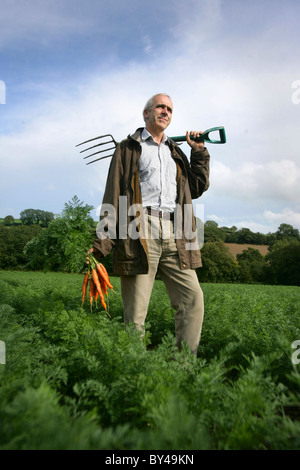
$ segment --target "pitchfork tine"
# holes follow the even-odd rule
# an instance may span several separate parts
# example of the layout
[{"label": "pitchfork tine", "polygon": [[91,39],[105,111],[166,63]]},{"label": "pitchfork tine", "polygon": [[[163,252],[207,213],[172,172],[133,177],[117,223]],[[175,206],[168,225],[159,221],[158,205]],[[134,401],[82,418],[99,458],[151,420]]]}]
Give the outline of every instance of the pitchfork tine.
[{"label": "pitchfork tine", "polygon": [[100,138],[107,137],[111,137],[113,142],[117,145],[117,142],[116,142],[111,134],[105,134],[107,135],[102,135],[88,140],[76,145],[76,147],[77,147],[86,143],[96,140]]},{"label": "pitchfork tine", "polygon": [[112,147],[105,149],[94,153],[84,157],[83,159],[85,159],[97,154],[105,152],[110,150],[114,150],[115,148],[116,147]]},{"label": "pitchfork tine", "polygon": [[112,140],[108,140],[110,141],[103,142],[99,144],[97,144],[88,148],[85,149],[79,152],[81,153],[85,152],[89,150],[103,145],[108,144],[113,142]]},{"label": "pitchfork tine", "polygon": [[86,163],[86,165],[88,165],[97,161],[113,156],[113,154],[109,155],[107,155],[94,160],[90,162]]}]

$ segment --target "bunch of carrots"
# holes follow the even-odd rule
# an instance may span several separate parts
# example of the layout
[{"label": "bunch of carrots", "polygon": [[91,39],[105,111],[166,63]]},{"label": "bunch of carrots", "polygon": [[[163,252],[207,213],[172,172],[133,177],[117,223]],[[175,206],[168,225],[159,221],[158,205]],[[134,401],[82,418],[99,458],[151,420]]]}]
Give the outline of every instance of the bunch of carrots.
[{"label": "bunch of carrots", "polygon": [[89,260],[88,269],[84,276],[82,287],[82,305],[84,304],[86,296],[87,290],[88,290],[90,305],[92,310],[94,299],[97,306],[97,301],[99,296],[102,305],[106,311],[109,316],[110,316],[107,310],[107,306],[105,300],[105,296],[106,294],[108,299],[108,288],[113,289],[113,287],[110,281],[106,268],[98,261],[91,255],[89,255]]}]

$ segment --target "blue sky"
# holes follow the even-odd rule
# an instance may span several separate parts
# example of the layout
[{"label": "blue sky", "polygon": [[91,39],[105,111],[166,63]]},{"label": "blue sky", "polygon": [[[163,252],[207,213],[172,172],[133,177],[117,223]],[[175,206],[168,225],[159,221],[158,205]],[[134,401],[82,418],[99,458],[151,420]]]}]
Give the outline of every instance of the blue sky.
[{"label": "blue sky", "polygon": [[[110,133],[119,141],[142,125],[142,108],[149,97],[158,91],[171,94],[174,106],[173,119],[167,133],[172,136],[184,134],[186,130],[201,130],[220,125],[225,125],[227,137],[226,145],[207,145],[211,155],[211,185],[206,194],[194,203],[204,205],[205,220],[215,220],[221,226],[245,227],[266,233],[276,231],[280,223],[289,223],[300,230],[300,160],[298,139],[300,111],[299,23],[300,5],[298,1],[256,0],[249,2],[238,0],[137,1],[67,0],[0,0],[0,83],[5,84],[5,92],[0,90],[0,218],[10,214],[17,218],[23,209],[36,208],[61,213],[65,203],[75,195],[95,208],[92,214],[96,220],[103,193],[109,160],[86,166],[75,144],[101,134]],[[189,153],[188,145],[183,144],[182,149]]]}]

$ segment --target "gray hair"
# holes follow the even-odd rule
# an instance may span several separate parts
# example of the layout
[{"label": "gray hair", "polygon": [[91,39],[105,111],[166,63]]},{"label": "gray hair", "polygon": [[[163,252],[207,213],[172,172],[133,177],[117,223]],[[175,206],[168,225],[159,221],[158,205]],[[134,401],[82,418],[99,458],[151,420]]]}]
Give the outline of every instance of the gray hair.
[{"label": "gray hair", "polygon": [[144,107],[143,112],[143,118],[145,122],[144,110],[145,112],[145,110],[149,111],[152,108],[154,99],[158,96],[160,96],[160,95],[168,97],[171,101],[171,97],[168,94],[164,93],[158,93],[149,98]]}]

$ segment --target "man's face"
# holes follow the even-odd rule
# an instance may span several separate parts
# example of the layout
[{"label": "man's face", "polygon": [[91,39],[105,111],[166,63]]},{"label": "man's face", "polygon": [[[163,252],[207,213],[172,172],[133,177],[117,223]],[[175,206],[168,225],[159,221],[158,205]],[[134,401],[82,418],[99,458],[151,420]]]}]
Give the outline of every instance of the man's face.
[{"label": "man's face", "polygon": [[154,98],[153,104],[150,110],[145,110],[146,127],[149,132],[153,131],[154,132],[163,132],[167,128],[171,121],[173,109],[173,105],[171,99],[163,95],[159,95]]}]

